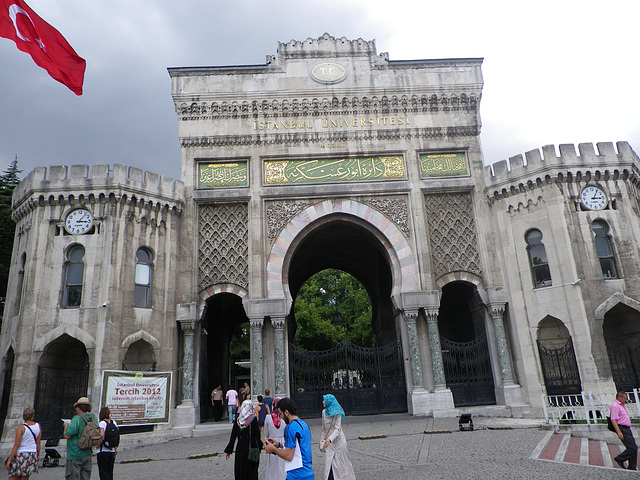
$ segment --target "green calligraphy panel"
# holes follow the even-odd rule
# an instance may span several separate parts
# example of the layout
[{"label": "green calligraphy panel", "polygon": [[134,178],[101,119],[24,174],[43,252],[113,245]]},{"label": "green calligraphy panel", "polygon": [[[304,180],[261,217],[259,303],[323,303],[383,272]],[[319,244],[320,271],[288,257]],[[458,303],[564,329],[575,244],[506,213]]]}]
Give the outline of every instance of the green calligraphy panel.
[{"label": "green calligraphy panel", "polygon": [[223,162],[219,163],[198,163],[198,188],[203,189],[226,187],[244,187],[248,186],[247,173],[247,162]]},{"label": "green calligraphy panel", "polygon": [[460,177],[469,175],[465,155],[464,153],[440,153],[436,154],[420,154],[421,178],[447,177]]},{"label": "green calligraphy panel", "polygon": [[370,181],[400,180],[405,178],[404,162],[402,156],[387,156],[381,157],[316,159],[270,160],[264,162],[264,179],[265,185],[336,183]]}]

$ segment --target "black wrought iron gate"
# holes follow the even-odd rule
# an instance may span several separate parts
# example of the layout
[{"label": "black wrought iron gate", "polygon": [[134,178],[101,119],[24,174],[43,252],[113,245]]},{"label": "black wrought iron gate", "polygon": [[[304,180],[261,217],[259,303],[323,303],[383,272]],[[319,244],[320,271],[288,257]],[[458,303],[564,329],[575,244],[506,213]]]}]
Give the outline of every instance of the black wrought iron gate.
[{"label": "black wrought iron gate", "polygon": [[547,394],[548,395],[556,395],[579,394],[581,391],[581,381],[576,360],[574,348],[570,337],[565,345],[556,349],[548,348],[538,341],[538,348]]},{"label": "black wrought iron gate", "polygon": [[454,401],[456,407],[476,405],[488,405],[496,403],[494,385],[486,337],[482,335],[469,342],[455,342],[441,336],[441,346],[447,387],[451,389]]},{"label": "black wrought iron gate", "polygon": [[623,346],[607,339],[606,343],[612,375],[617,390],[630,391],[636,388],[640,388],[640,346]]},{"label": "black wrought iron gate", "polygon": [[321,415],[323,394],[334,394],[348,415],[359,415],[402,412],[407,411],[407,397],[401,349],[397,341],[382,347],[374,348],[361,347],[345,341],[331,349],[322,351],[308,351],[292,345],[289,354],[291,397],[297,404],[300,417],[315,417]]},{"label": "black wrought iron gate", "polygon": [[61,418],[69,419],[75,414],[73,403],[79,398],[87,394],[88,383],[89,363],[79,369],[71,370],[38,366],[38,374],[35,405],[36,419],[42,426],[42,439],[62,438],[63,428]]}]

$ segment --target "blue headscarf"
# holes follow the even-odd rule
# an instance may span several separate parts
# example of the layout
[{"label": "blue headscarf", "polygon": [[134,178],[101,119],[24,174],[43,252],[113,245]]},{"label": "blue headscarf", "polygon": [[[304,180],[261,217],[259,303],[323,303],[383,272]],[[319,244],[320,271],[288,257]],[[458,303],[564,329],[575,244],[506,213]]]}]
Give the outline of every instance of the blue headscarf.
[{"label": "blue headscarf", "polygon": [[332,417],[337,415],[341,415],[343,421],[344,420],[345,414],[343,409],[333,394],[325,394],[323,398],[325,405],[325,415],[328,417]]}]

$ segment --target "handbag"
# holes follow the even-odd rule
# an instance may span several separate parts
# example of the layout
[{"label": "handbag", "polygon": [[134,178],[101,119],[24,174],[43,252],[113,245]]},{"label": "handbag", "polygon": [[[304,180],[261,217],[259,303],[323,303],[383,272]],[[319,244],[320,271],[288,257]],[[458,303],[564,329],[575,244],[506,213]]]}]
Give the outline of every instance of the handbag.
[{"label": "handbag", "polygon": [[323,453],[327,452],[326,451],[326,449],[324,445],[329,435],[332,428],[335,420],[335,416],[333,416],[330,425],[324,438],[321,442],[320,447],[320,451]]},{"label": "handbag", "polygon": [[260,453],[260,449],[256,447],[251,447],[252,441],[251,423],[249,426],[249,442],[248,461],[252,463],[259,463]]},{"label": "handbag", "polygon": [[609,430],[614,433],[617,433],[613,424],[610,417],[608,415],[607,418],[607,425]]}]

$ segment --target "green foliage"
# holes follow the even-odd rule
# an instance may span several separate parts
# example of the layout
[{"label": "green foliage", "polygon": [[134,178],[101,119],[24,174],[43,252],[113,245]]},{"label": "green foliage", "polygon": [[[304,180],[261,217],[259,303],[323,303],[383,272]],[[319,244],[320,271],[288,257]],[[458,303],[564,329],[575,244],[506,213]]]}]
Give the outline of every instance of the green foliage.
[{"label": "green foliage", "polygon": [[[20,182],[18,175],[22,172],[18,167],[18,163],[16,158],[0,177],[0,297],[5,298],[6,294],[9,271],[10,267],[14,235],[16,226],[11,217],[11,202],[13,190]],[[4,308],[4,300],[0,306],[0,316],[3,312]]]},{"label": "green foliage", "polygon": [[[369,347],[377,345],[371,327],[371,303],[368,295],[362,284],[351,275],[337,269],[326,269],[309,278],[301,288],[295,300],[294,311],[297,327],[294,343],[308,350],[324,350],[336,345],[343,340],[347,340],[358,345]],[[333,325],[332,321],[337,311],[344,320],[344,325]]]}]

